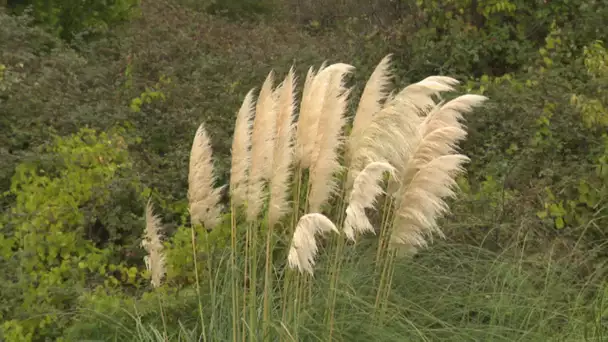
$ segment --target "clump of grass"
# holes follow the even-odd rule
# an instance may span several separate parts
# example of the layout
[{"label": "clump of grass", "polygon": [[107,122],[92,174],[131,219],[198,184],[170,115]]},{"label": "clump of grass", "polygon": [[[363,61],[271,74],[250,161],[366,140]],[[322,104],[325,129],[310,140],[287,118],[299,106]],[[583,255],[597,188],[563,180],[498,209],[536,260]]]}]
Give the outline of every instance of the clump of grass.
[{"label": "clump of grass", "polygon": [[[467,135],[461,115],[486,100],[483,96],[465,95],[446,103],[437,103],[435,99],[441,92],[453,91],[457,80],[442,76],[433,76],[407,87],[389,96],[390,56],[386,56],[379,64],[367,83],[352,123],[353,127],[350,137],[345,135],[345,128],[349,121],[347,110],[351,92],[345,81],[347,75],[354,71],[354,67],[344,63],[322,65],[316,73],[311,67],[304,82],[297,125],[294,124],[296,79],[292,68],[280,86],[274,87],[275,73],[269,72],[254,103],[253,90],[247,94],[238,113],[235,128],[230,186],[231,202],[231,249],[230,253],[232,312],[232,340],[254,340],[271,338],[271,327],[279,325],[281,334],[296,338],[307,311],[313,300],[315,255],[326,251],[329,259],[329,291],[325,305],[325,323],[330,341],[334,336],[335,317],[341,267],[355,247],[347,246],[346,241],[356,241],[356,234],[379,231],[375,266],[369,270],[377,282],[374,316],[379,319],[388,308],[397,251],[426,247],[428,238],[442,233],[436,222],[448,209],[445,198],[454,196],[455,177],[463,171],[462,164],[469,159],[456,152],[457,143]],[[208,230],[219,223],[219,188],[214,188],[213,168],[209,139],[201,124],[193,142],[189,175],[190,182],[189,197],[192,226],[202,223]],[[377,208],[383,218],[378,227],[373,226],[365,211]],[[317,242],[316,232],[336,231],[337,235]],[[244,260],[243,276],[238,277],[237,260]],[[258,255],[261,246],[265,247],[265,256],[261,261]],[[380,197],[383,201],[381,207],[373,208]],[[242,225],[246,227],[243,233],[238,227]],[[282,294],[276,302],[274,294]]]}]

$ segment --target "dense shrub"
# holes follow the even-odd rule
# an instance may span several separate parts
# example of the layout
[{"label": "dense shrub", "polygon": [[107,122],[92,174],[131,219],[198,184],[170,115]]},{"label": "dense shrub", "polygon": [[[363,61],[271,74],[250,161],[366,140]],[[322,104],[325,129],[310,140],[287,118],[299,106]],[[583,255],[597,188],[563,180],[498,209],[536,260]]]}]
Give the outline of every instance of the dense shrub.
[{"label": "dense shrub", "polygon": [[84,37],[108,31],[110,27],[131,18],[136,12],[139,4],[139,0],[113,0],[105,1],[95,0],[75,1],[9,0],[7,3],[9,8],[16,14],[21,14],[25,12],[31,13],[36,22],[49,30],[54,34],[68,41],[70,41],[77,37]]}]

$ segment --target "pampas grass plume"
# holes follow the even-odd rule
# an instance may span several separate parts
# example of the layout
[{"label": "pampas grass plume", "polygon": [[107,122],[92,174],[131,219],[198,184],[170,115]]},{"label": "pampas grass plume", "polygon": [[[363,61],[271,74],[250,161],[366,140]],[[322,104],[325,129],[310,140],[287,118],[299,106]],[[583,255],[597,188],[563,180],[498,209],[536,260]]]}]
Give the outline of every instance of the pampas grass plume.
[{"label": "pampas grass plume", "polygon": [[207,229],[212,229],[219,223],[220,219],[221,208],[220,203],[222,187],[218,188],[214,188],[215,177],[213,173],[213,163],[211,143],[203,123],[198,128],[193,141],[190,159],[188,180],[189,186],[188,190],[189,208],[192,225],[202,224]]},{"label": "pampas grass plume", "polygon": [[346,210],[346,217],[343,229],[346,237],[354,242],[356,233],[362,234],[368,232],[374,233],[374,229],[369,220],[365,212],[365,208],[373,208],[375,204],[377,196],[384,193],[383,189],[379,184],[383,179],[384,172],[388,172],[393,178],[395,175],[395,168],[390,164],[383,162],[372,162],[366,166],[363,170],[356,178],[351,192],[349,198],[349,204]]},{"label": "pampas grass plume", "polygon": [[336,64],[324,69],[322,73],[331,72],[327,77],[329,88],[324,98],[322,110],[323,114],[319,120],[315,142],[311,157],[310,184],[310,191],[308,195],[309,212],[319,212],[322,206],[337,189],[336,179],[332,176],[342,168],[338,159],[338,152],[343,143],[343,129],[346,123],[345,115],[350,89],[345,89],[342,78],[355,67],[345,64]]},{"label": "pampas grass plume", "polygon": [[148,255],[144,257],[145,263],[148,270],[151,274],[151,283],[155,288],[160,286],[165,273],[165,259],[162,252],[163,248],[160,231],[161,227],[161,220],[153,211],[153,207],[151,201],[148,201],[145,214],[146,224],[144,235],[141,243],[143,248],[147,251]]},{"label": "pampas grass plume", "polygon": [[296,136],[296,162],[303,168],[310,168],[314,164],[317,142],[317,138],[320,133],[318,130],[320,126],[319,122],[323,116],[320,114],[325,113],[324,106],[328,91],[331,91],[335,85],[330,84],[336,74],[343,75],[351,71],[354,67],[344,63],[336,63],[326,67],[322,66],[316,76],[310,68],[304,87],[303,95],[301,104]]},{"label": "pampas grass plume", "polygon": [[293,117],[295,104],[294,103],[295,81],[294,69],[291,68],[287,76],[283,82],[279,90],[278,103],[278,109],[275,144],[273,154],[273,163],[272,175],[270,183],[269,222],[270,226],[276,224],[289,208],[288,194],[290,175],[290,169],[293,159],[293,140],[294,126]]},{"label": "pampas grass plume", "polygon": [[317,213],[311,213],[305,215],[300,218],[294,232],[292,243],[288,255],[288,265],[293,269],[297,269],[302,273],[306,272],[313,276],[313,267],[315,263],[315,256],[317,255],[318,249],[316,242],[316,235],[322,235],[332,231],[339,234],[338,230],[332,221],[324,215]]},{"label": "pampas grass plume", "polygon": [[234,204],[238,206],[245,203],[247,192],[247,174],[250,165],[251,129],[252,119],[254,111],[253,88],[247,94],[237,114],[231,153],[232,155],[230,177],[230,185],[231,199]]},{"label": "pampas grass plume", "polygon": [[454,197],[456,185],[455,177],[464,171],[462,164],[470,160],[465,156],[458,154],[439,156],[425,165],[417,171],[408,186],[403,186],[399,200],[401,204],[397,209],[397,214],[391,240],[393,244],[399,244],[417,247],[425,247],[427,243],[427,237],[432,237],[433,232],[442,237],[444,236],[436,222],[438,217],[448,212],[449,208],[444,198]]},{"label": "pampas grass plume", "polygon": [[250,222],[255,221],[260,213],[264,201],[266,197],[264,191],[264,181],[270,179],[271,175],[273,159],[273,149],[275,140],[276,122],[276,99],[273,90],[274,72],[270,71],[260,91],[258,98],[253,126],[251,146],[251,158],[250,171],[248,181],[247,206],[246,218]]},{"label": "pampas grass plume", "polygon": [[366,127],[370,124],[375,114],[382,110],[383,106],[383,101],[387,100],[387,90],[392,76],[389,72],[391,55],[387,55],[376,67],[374,71],[368,80],[361,96],[355,116],[353,121],[351,133],[349,139],[349,154],[357,150],[359,140]]}]

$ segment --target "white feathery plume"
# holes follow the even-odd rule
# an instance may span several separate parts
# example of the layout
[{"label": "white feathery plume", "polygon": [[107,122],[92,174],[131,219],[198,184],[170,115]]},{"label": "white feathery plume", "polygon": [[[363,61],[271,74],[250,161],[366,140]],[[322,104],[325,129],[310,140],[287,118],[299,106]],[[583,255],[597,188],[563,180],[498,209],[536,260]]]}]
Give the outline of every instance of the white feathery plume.
[{"label": "white feathery plume", "polygon": [[365,167],[355,179],[352,190],[349,197],[349,204],[346,210],[346,217],[343,229],[346,236],[350,240],[355,241],[355,233],[363,234],[367,232],[376,233],[365,212],[365,208],[374,208],[377,196],[384,193],[383,188],[379,185],[385,172],[389,173],[391,177],[395,177],[395,168],[390,164],[383,162],[372,162]]},{"label": "white feathery plume", "polygon": [[438,217],[448,212],[449,208],[443,199],[456,196],[454,190],[457,186],[455,177],[464,171],[462,164],[469,160],[466,156],[458,154],[439,156],[418,170],[408,185],[401,188],[400,201],[401,205],[397,208],[391,240],[392,245],[408,245],[417,248],[427,246],[426,238],[435,233],[442,237],[444,236],[436,221]]},{"label": "white feathery plume", "polygon": [[250,170],[248,180],[248,185],[246,217],[249,222],[256,220],[261,210],[265,197],[264,187],[265,181],[270,179],[271,175],[273,159],[273,151],[276,127],[276,99],[273,90],[274,73],[271,71],[267,77],[260,91],[257,102],[252,134]]},{"label": "white feathery plume", "polygon": [[341,166],[338,160],[338,151],[343,143],[343,129],[346,123],[346,112],[350,90],[345,89],[343,82],[343,77],[354,68],[345,64],[335,64],[323,70],[319,76],[331,71],[328,82],[329,88],[326,93],[322,109],[322,115],[319,120],[316,140],[311,159],[313,163],[310,170],[310,190],[308,194],[309,212],[319,212],[321,207],[336,190],[337,186],[334,174],[340,170]]},{"label": "white feathery plume", "polygon": [[315,263],[315,257],[318,251],[315,235],[321,235],[333,231],[338,234],[340,234],[332,221],[324,215],[317,213],[311,213],[305,215],[300,218],[296,227],[288,256],[288,265],[293,269],[297,268],[301,273],[308,272],[312,277],[313,273],[313,267]]},{"label": "white feathery plume", "polygon": [[301,103],[296,135],[296,162],[303,168],[310,168],[314,163],[314,159],[316,140],[318,133],[319,122],[322,115],[326,94],[331,88],[330,84],[332,77],[335,73],[344,74],[355,68],[347,64],[341,63],[337,63],[326,67],[322,67],[315,76],[310,69],[303,92],[303,97]]},{"label": "white feathery plume", "polygon": [[383,103],[387,96],[388,87],[392,76],[389,71],[391,55],[387,55],[376,67],[374,71],[368,80],[361,96],[355,116],[353,121],[352,128],[349,138],[349,145],[348,152],[351,156],[353,151],[357,151],[359,140],[366,127],[370,125],[374,115],[380,111],[383,107]]},{"label": "white feathery plume", "polygon": [[[456,98],[444,104],[437,104],[424,119],[419,128],[420,140],[413,152],[411,160],[400,178],[402,187],[397,200],[398,224],[394,227],[392,242],[414,250],[426,244],[425,237],[436,233],[443,236],[435,223],[435,217],[441,215],[447,207],[444,202],[440,201],[442,197],[454,195],[448,190],[456,184],[451,177],[462,171],[460,165],[468,159],[464,155],[455,154],[458,142],[464,139],[467,135],[466,128],[461,122],[463,113],[484,102],[488,98],[477,95],[465,95]],[[416,196],[416,191],[425,191],[424,186],[432,189],[433,181],[443,183],[446,187],[443,194],[439,193],[440,188],[435,189],[435,198],[430,197],[430,209],[421,214],[415,215],[417,208],[421,206],[425,208],[425,202],[419,199],[413,202],[411,196]],[[421,182],[422,177],[429,177],[429,172],[435,172],[436,179],[427,179],[427,183]],[[429,170],[429,165],[434,165],[434,170]],[[418,220],[412,225],[413,220]]]},{"label": "white feathery plume", "polygon": [[454,127],[465,128],[461,123],[463,119],[462,113],[471,111],[475,107],[480,105],[488,99],[487,97],[473,94],[467,94],[458,97],[444,104],[437,105],[426,117],[421,127],[423,136],[439,128],[446,127]]},{"label": "white feathery plume", "polygon": [[289,209],[288,192],[289,186],[290,168],[292,164],[293,158],[294,108],[295,77],[293,68],[291,68],[287,76],[278,90],[278,114],[274,150],[272,175],[270,183],[269,222],[270,226],[276,224],[280,219]]},{"label": "white feathery plume", "polygon": [[432,96],[442,92],[454,90],[450,84],[458,84],[457,80],[443,76],[431,76],[417,83],[409,85],[393,96],[388,97],[381,111],[374,116],[371,122],[363,131],[357,147],[353,152],[346,185],[349,190],[354,180],[362,168],[370,162],[381,161],[386,161],[396,168],[397,175],[399,179],[405,170],[417,146],[422,138],[419,128],[423,121],[424,115],[436,104]]},{"label": "white feathery plume", "polygon": [[188,179],[189,183],[188,194],[190,216],[192,225],[203,224],[206,229],[212,229],[219,223],[220,219],[221,207],[220,203],[222,187],[218,188],[214,188],[215,177],[213,171],[213,161],[211,144],[203,123],[198,128],[193,141],[190,158]]},{"label": "white feathery plume", "polygon": [[467,137],[466,127],[460,122],[463,112],[469,111],[475,106],[482,104],[487,98],[483,96],[475,95],[465,95],[456,98],[444,104],[437,104],[425,118],[419,128],[420,135],[421,139],[413,154],[412,160],[401,178],[404,185],[407,185],[417,171],[423,166],[437,157],[455,153],[458,143]]},{"label": "white feathery plume", "polygon": [[237,206],[242,205],[246,202],[247,188],[247,174],[250,165],[251,129],[252,119],[254,111],[253,88],[247,94],[237,114],[235,125],[232,147],[231,151],[232,159],[231,163],[230,184],[231,200]]},{"label": "white feathery plume", "polygon": [[410,85],[406,87],[393,98],[392,102],[397,101],[404,109],[407,108],[418,111],[419,115],[426,114],[430,108],[434,107],[436,103],[432,95],[438,95],[442,92],[453,91],[452,84],[458,84],[458,81],[452,78],[441,76],[430,76],[419,82]]},{"label": "white feathery plume", "polygon": [[159,217],[154,214],[151,201],[149,200],[146,207],[146,224],[144,236],[141,242],[142,247],[149,253],[144,258],[147,270],[151,272],[151,283],[155,288],[160,286],[165,273],[165,258],[162,252],[163,248],[160,231],[161,229],[161,221]]},{"label": "white feathery plume", "polygon": [[309,167],[310,163],[310,156],[313,146],[314,140],[310,139],[316,134],[316,129],[320,112],[318,106],[318,102],[313,100],[312,96],[315,77],[315,73],[313,67],[310,67],[306,77],[302,93],[299,116],[296,133],[295,160],[302,167]]}]

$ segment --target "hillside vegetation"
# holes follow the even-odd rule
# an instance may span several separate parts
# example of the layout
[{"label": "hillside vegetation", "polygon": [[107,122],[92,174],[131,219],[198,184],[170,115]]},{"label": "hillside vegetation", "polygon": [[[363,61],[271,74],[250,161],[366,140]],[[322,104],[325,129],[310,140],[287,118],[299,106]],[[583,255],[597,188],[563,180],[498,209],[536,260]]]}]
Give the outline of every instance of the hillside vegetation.
[{"label": "hillside vegetation", "polygon": [[498,1],[442,0],[305,1],[251,0],[197,1],[188,0],[40,1],[0,1],[0,274],[0,340],[11,341],[275,341],[604,341],[608,339],[608,41],[608,2],[604,0]]}]

